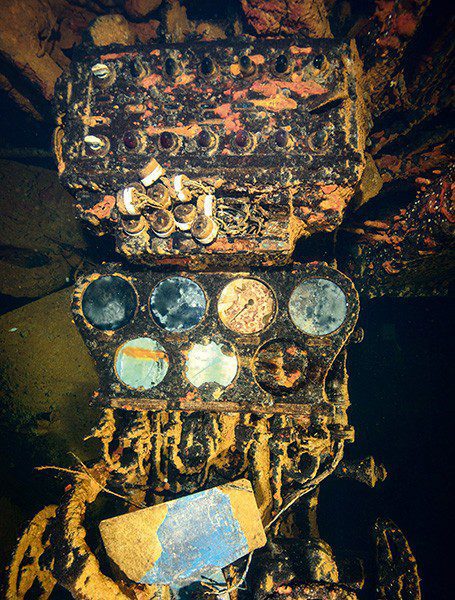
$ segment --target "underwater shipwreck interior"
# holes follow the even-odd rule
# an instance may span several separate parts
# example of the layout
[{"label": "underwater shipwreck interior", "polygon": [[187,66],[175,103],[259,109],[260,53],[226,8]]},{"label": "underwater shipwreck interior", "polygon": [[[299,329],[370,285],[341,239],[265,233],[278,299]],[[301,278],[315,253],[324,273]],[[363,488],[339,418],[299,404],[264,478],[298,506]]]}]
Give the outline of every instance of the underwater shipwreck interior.
[{"label": "underwater shipwreck interior", "polygon": [[153,600],[409,600],[454,598],[452,538],[450,530],[453,427],[452,369],[454,252],[453,80],[454,10],[442,0],[4,0],[0,4],[0,510],[1,597],[7,600]]}]

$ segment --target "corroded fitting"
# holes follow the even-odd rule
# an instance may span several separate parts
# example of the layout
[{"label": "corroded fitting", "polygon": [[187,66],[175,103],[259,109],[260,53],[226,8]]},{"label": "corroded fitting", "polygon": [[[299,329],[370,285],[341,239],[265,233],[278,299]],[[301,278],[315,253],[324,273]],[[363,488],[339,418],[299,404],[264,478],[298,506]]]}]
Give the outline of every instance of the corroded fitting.
[{"label": "corroded fitting", "polygon": [[149,187],[162,176],[164,175],[165,169],[160,165],[156,159],[151,159],[148,164],[139,171],[139,175],[142,183],[145,187]]},{"label": "corroded fitting", "polygon": [[107,65],[103,63],[95,63],[91,68],[91,72],[95,82],[99,86],[103,88],[107,87],[113,83],[115,79],[116,75],[114,70],[113,70]]},{"label": "corroded fitting", "polygon": [[325,129],[324,127],[319,129],[310,135],[308,139],[308,144],[311,149],[316,152],[321,152],[327,144],[329,138],[329,134],[326,127]]},{"label": "corroded fitting", "polygon": [[146,143],[143,133],[139,131],[130,130],[126,130],[123,135],[122,139],[122,143],[121,147],[127,152],[131,153],[135,153],[143,151]]},{"label": "corroded fitting", "polygon": [[218,66],[211,56],[206,55],[202,59],[199,65],[198,71],[201,76],[207,78],[215,75],[218,70]]},{"label": "corroded fitting", "polygon": [[182,174],[181,174],[174,177],[173,184],[174,189],[178,199],[181,202],[188,202],[191,200],[192,196],[191,192],[187,188],[183,187],[190,181],[188,177]]},{"label": "corroded fitting", "polygon": [[182,71],[182,67],[179,61],[172,57],[173,56],[168,56],[163,64],[163,73],[170,79],[175,79],[180,75]]},{"label": "corroded fitting", "polygon": [[204,194],[199,196],[197,202],[197,208],[198,212],[210,218],[213,214],[213,205],[215,198],[212,194]]},{"label": "corroded fitting", "polygon": [[139,216],[142,212],[138,201],[135,197],[134,192],[136,190],[140,193],[145,193],[145,189],[143,185],[135,182],[124,188],[117,193],[117,209],[121,215],[132,216]]},{"label": "corroded fitting", "polygon": [[283,76],[289,73],[291,69],[292,65],[292,60],[290,56],[285,53],[281,53],[283,54],[278,55],[273,64],[272,69],[275,76]]},{"label": "corroded fitting", "polygon": [[253,75],[256,71],[256,66],[255,64],[248,55],[244,54],[239,58],[239,66],[241,73],[245,76],[249,76]]},{"label": "corroded fitting", "polygon": [[174,211],[174,215],[177,228],[183,231],[190,230],[193,223],[197,216],[197,211],[195,206],[191,204],[182,204],[175,207]]},{"label": "corroded fitting", "polygon": [[111,72],[108,66],[103,63],[97,63],[91,67],[91,71],[94,77],[98,79],[105,79],[109,77]]},{"label": "corroded fitting", "polygon": [[89,154],[105,155],[109,150],[110,144],[108,139],[104,136],[87,135],[84,137],[84,141],[87,150]]},{"label": "corroded fitting", "polygon": [[159,208],[168,208],[171,204],[170,192],[168,188],[162,183],[158,182],[147,190],[147,195],[151,200],[153,205]]},{"label": "corroded fitting", "polygon": [[147,222],[144,216],[140,216],[139,218],[122,219],[121,221],[123,230],[125,234],[132,236],[140,234],[147,226]]},{"label": "corroded fitting", "polygon": [[204,128],[198,133],[197,138],[198,147],[206,151],[214,150],[218,142],[218,137],[210,129]]},{"label": "corroded fitting", "polygon": [[173,182],[173,186],[174,188],[177,193],[181,191],[183,189],[184,185],[188,183],[189,182],[189,178],[184,174],[180,174],[175,176]]},{"label": "corroded fitting", "polygon": [[162,209],[158,209],[152,213],[149,217],[149,222],[152,229],[155,234],[159,237],[165,238],[170,236],[175,230],[175,220],[173,214],[168,210]]},{"label": "corroded fitting", "polygon": [[191,227],[191,232],[193,236],[196,240],[202,244],[207,245],[214,241],[218,233],[218,226],[216,222],[211,217],[204,215],[199,215],[193,223]]},{"label": "corroded fitting", "polygon": [[148,75],[149,71],[148,67],[141,58],[136,56],[130,64],[130,71],[133,77],[137,79],[142,78]]},{"label": "corroded fitting", "polygon": [[190,202],[190,201],[192,198],[192,194],[188,189],[184,189],[177,193],[177,197],[180,202]]}]

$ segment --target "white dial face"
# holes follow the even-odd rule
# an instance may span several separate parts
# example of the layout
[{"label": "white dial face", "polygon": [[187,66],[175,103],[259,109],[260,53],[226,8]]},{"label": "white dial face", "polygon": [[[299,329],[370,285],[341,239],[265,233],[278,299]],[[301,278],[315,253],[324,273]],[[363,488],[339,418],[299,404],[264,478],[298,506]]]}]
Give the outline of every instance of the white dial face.
[{"label": "white dial face", "polygon": [[194,386],[199,388],[204,384],[212,383],[217,384],[222,387],[227,387],[235,378],[238,368],[238,361],[233,351],[225,345],[218,344],[212,341],[204,344],[196,344],[189,350],[186,365],[185,372],[188,379]]}]

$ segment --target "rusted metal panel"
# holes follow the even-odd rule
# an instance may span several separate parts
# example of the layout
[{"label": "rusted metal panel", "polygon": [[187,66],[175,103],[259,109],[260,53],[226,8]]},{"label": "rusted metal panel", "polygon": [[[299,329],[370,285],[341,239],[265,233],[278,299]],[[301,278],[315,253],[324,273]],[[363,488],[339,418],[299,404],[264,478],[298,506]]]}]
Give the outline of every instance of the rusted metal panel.
[{"label": "rusted metal panel", "polygon": [[280,264],[288,261],[298,238],[319,231],[331,231],[338,225],[363,171],[367,120],[361,85],[361,66],[354,43],[296,37],[262,41],[247,36],[236,40],[148,46],[97,48],[85,47],[71,64],[71,76],[61,81],[57,96],[57,110],[63,130],[55,139],[61,179],[75,196],[78,213],[100,233],[113,232],[118,250],[131,260],[152,264],[171,264],[194,269]]}]

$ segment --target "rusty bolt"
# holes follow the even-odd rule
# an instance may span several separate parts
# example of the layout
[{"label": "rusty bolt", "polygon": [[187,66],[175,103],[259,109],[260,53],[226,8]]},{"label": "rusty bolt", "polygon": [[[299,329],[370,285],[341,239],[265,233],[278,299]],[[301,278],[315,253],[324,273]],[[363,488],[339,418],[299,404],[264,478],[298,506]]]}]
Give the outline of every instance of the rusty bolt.
[{"label": "rusty bolt", "polygon": [[151,159],[146,166],[139,171],[139,175],[141,179],[141,183],[146,187],[150,186],[162,176],[164,175],[165,169],[160,165],[156,159]]},{"label": "rusty bolt", "polygon": [[134,196],[134,189],[141,193],[145,193],[145,189],[143,185],[139,183],[133,183],[128,186],[124,188],[117,193],[116,203],[120,214],[128,216],[138,216],[141,214],[141,210],[139,206],[137,201]]},{"label": "rusty bolt", "polygon": [[138,218],[133,218],[127,219],[123,218],[121,221],[123,230],[127,235],[137,235],[142,232],[145,228],[147,224],[146,220],[142,215]]},{"label": "rusty bolt", "polygon": [[168,208],[171,204],[170,193],[168,187],[161,183],[157,182],[156,184],[150,187],[147,191],[147,195],[150,197],[154,204],[159,205],[163,208]]}]

